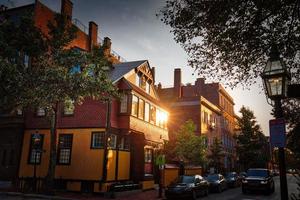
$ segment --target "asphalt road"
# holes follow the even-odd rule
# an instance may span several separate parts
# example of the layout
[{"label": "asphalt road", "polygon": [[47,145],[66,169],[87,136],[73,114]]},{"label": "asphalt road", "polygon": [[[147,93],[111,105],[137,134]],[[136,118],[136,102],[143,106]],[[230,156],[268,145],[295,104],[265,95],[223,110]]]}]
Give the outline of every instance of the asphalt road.
[{"label": "asphalt road", "polygon": [[[275,184],[275,191],[274,193],[270,195],[266,195],[258,193],[246,194],[242,194],[241,187],[227,190],[222,193],[213,193],[209,194],[209,196],[203,198],[199,198],[199,199],[208,200],[280,200],[280,187],[279,176],[275,177],[274,176]],[[287,179],[288,185],[289,194],[296,191],[297,186],[295,178],[291,175],[287,175]]]},{"label": "asphalt road", "polygon": [[[275,184],[275,191],[274,193],[270,195],[266,195],[257,193],[253,194],[245,194],[247,195],[242,194],[241,187],[232,189],[229,189],[221,193],[211,193],[206,197],[200,197],[199,200],[280,200],[280,189],[279,176],[275,177],[274,176]],[[157,200],[157,191],[150,191],[146,192],[143,192],[138,194],[132,195],[125,197],[117,198],[115,199],[126,200]],[[295,178],[291,175],[287,175],[288,186],[289,194],[294,193],[297,191],[297,186]],[[42,199],[34,198],[25,198],[13,196],[6,196],[0,195],[0,200],[40,200]],[[95,200],[95,199],[99,200],[104,199],[102,200],[106,199],[102,197],[97,196],[99,197],[93,197],[89,200]]]}]

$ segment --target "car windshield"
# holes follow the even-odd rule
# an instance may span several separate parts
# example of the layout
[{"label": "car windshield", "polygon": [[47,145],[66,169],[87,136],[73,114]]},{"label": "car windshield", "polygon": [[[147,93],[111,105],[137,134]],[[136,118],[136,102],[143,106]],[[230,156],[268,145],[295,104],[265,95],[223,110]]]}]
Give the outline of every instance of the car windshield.
[{"label": "car windshield", "polygon": [[251,169],[247,171],[247,176],[251,176],[262,177],[267,177],[268,175],[268,171],[266,170],[252,169]]},{"label": "car windshield", "polygon": [[208,175],[207,178],[208,181],[215,181],[219,180],[219,176],[216,174],[212,175]]},{"label": "car windshield", "polygon": [[180,176],[177,181],[177,183],[194,183],[195,178],[193,177],[195,176]]},{"label": "car windshield", "polygon": [[234,178],[236,175],[236,173],[228,173],[227,176],[229,178]]}]

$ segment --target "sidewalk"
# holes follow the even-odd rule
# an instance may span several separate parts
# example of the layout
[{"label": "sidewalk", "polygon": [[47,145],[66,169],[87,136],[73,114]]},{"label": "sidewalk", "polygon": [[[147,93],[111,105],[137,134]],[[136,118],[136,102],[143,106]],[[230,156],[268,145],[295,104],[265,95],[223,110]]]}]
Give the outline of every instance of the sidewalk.
[{"label": "sidewalk", "polygon": [[139,190],[139,191],[124,192],[120,193],[116,193],[116,197],[114,198],[103,197],[103,195],[97,194],[88,194],[72,193],[66,192],[68,193],[58,193],[54,196],[50,196],[38,194],[27,194],[15,192],[1,192],[0,190],[0,197],[1,195],[8,196],[18,196],[23,197],[27,199],[33,198],[36,199],[41,199],[62,200],[106,200],[110,199],[123,200],[158,200],[163,198],[158,198],[158,191],[156,190],[143,191]]}]

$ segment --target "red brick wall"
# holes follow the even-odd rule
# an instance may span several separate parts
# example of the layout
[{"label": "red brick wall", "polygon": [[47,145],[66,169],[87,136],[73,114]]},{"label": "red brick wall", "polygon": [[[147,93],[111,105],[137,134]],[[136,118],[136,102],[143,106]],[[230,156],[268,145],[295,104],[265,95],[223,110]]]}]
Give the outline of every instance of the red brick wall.
[{"label": "red brick wall", "polygon": [[[46,6],[37,1],[35,8],[35,23],[37,27],[39,27],[44,34],[48,35],[48,22],[54,22],[55,14],[55,12],[50,9]],[[71,43],[67,48],[74,47],[78,47],[85,50],[89,50],[89,36],[82,31],[78,29],[77,34],[77,36]]]},{"label": "red brick wall", "polygon": [[[82,105],[77,105],[74,112],[74,115],[70,116],[62,116],[63,111],[62,110],[63,108],[59,109],[58,118],[58,125],[57,123],[58,128],[87,127],[106,127],[106,104],[87,98]],[[45,128],[49,128],[49,123],[45,117],[36,117],[34,112],[28,112],[25,117],[25,127],[28,129]]]}]

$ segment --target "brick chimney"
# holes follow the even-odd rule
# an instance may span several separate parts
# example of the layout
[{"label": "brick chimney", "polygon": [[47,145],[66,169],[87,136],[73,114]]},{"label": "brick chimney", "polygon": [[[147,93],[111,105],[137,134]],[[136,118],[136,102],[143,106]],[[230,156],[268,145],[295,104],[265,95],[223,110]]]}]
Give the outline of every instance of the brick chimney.
[{"label": "brick chimney", "polygon": [[174,97],[179,98],[180,98],[182,94],[181,81],[181,70],[180,68],[176,68],[174,71],[174,92],[173,90]]},{"label": "brick chimney", "polygon": [[205,83],[205,78],[197,78],[197,80],[195,82],[195,92],[197,95],[201,95],[201,91],[203,90]]},{"label": "brick chimney", "polygon": [[103,47],[104,55],[106,56],[110,56],[111,52],[111,46],[112,42],[111,44],[111,39],[107,37],[104,38]]},{"label": "brick chimney", "polygon": [[98,35],[98,26],[95,22],[91,21],[89,23],[89,47],[91,51],[93,47],[98,45],[97,41]]},{"label": "brick chimney", "polygon": [[61,5],[61,14],[67,16],[67,19],[71,21],[72,20],[72,16],[73,2],[72,4],[71,0],[62,0]]}]

